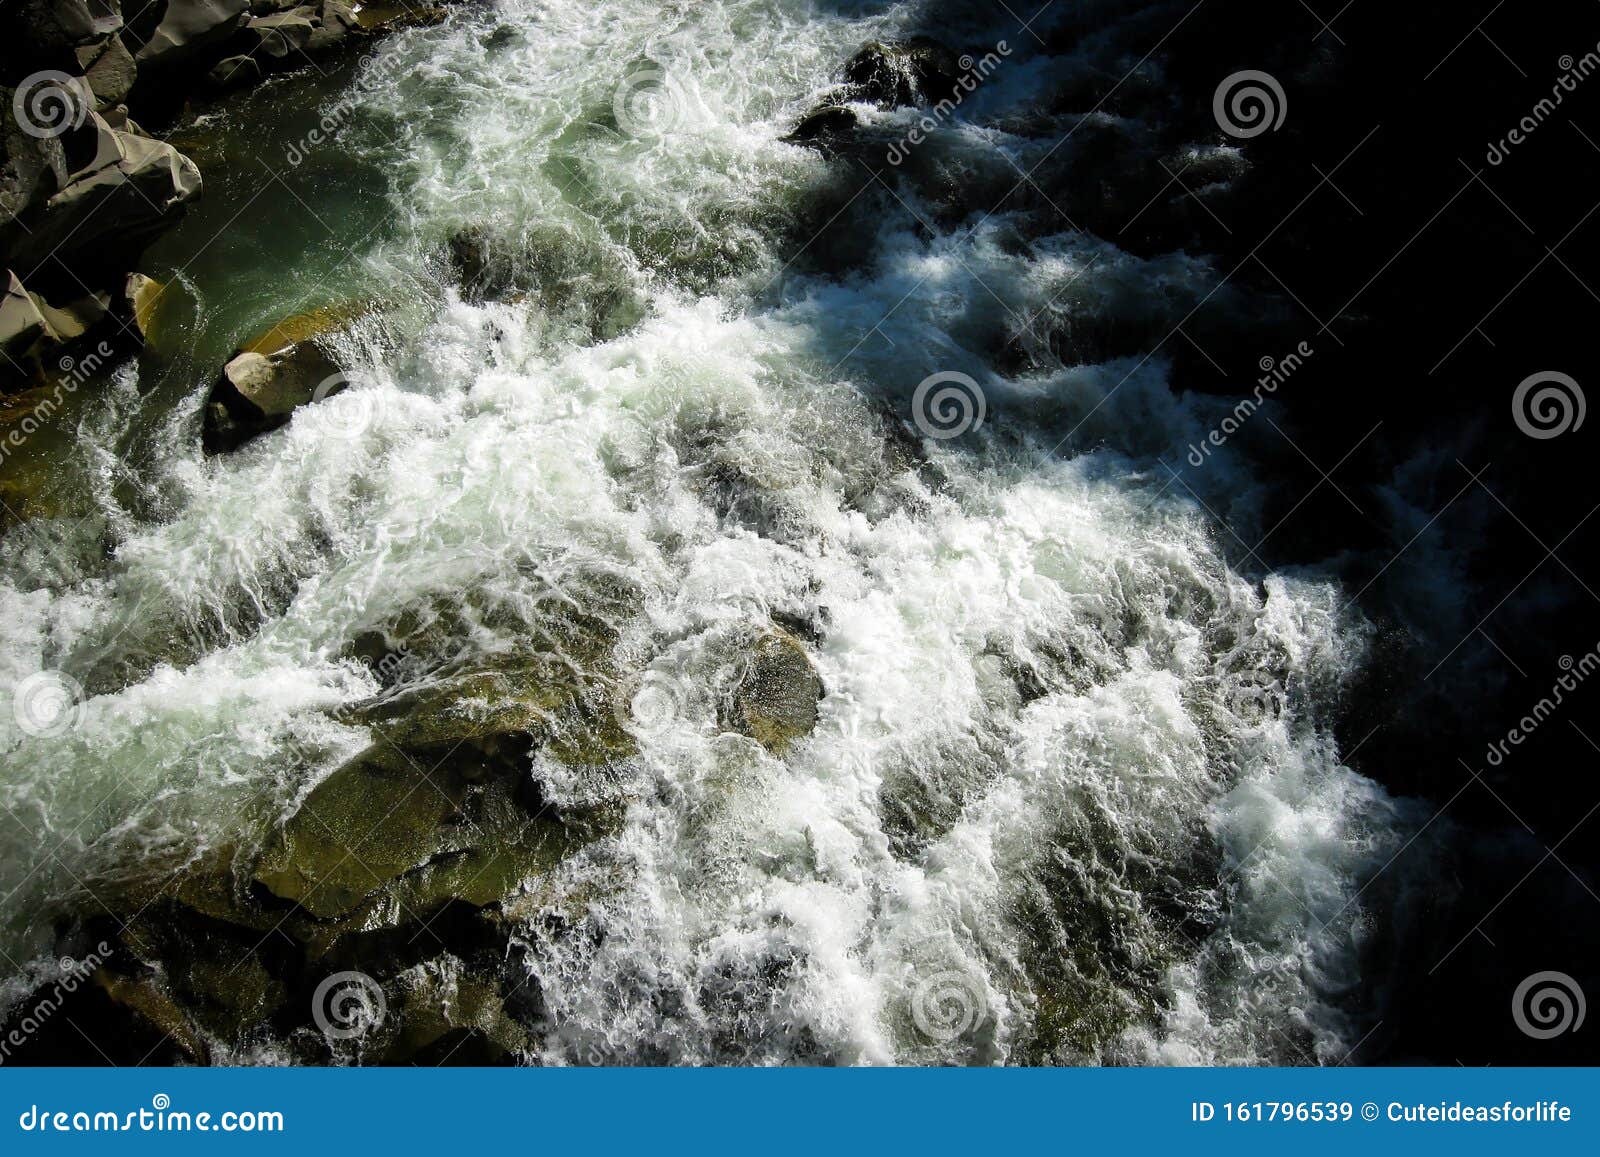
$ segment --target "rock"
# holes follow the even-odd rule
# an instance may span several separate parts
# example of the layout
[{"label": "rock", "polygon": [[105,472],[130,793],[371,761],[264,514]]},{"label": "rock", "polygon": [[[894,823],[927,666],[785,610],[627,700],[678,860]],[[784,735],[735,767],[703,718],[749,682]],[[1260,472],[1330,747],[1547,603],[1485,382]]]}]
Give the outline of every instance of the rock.
[{"label": "rock", "polygon": [[114,129],[97,113],[89,113],[86,125],[61,137],[67,173],[58,190],[40,200],[36,196],[53,182],[54,168],[47,153],[34,174],[34,188],[26,194],[31,204],[13,220],[0,222],[0,248],[9,249],[15,268],[35,269],[52,257],[83,284],[108,284],[121,276],[153,238],[176,221],[186,205],[201,193],[200,173],[191,162],[168,144]]},{"label": "rock", "polygon": [[339,367],[317,340],[347,325],[368,308],[366,303],[331,306],[287,318],[241,345],[214,384],[204,415],[203,445],[207,453],[230,452],[255,437],[284,425],[297,408],[340,392],[346,385]]},{"label": "rock", "polygon": [[529,1044],[526,1033],[509,1014],[497,984],[488,978],[473,973],[460,958],[447,954],[401,972],[388,987],[394,992],[386,1025],[378,1026],[372,1043],[380,1046],[382,1063],[478,1065],[508,1063]]},{"label": "rock", "polygon": [[12,14],[5,32],[19,37],[22,57],[35,59],[57,57],[65,50],[97,42],[122,28],[123,20],[117,0],[21,0]]},{"label": "rock", "polygon": [[129,274],[125,281],[122,296],[122,304],[140,336],[147,342],[155,342],[154,333],[159,307],[166,292],[167,286],[145,275],[136,272]]},{"label": "rock", "polygon": [[141,70],[169,71],[185,63],[220,50],[247,21],[248,0],[167,0],[159,22],[147,40],[134,55]]},{"label": "rock", "polygon": [[207,453],[230,452],[257,436],[286,424],[296,409],[319,399],[319,389],[327,397],[341,389],[339,368],[323,350],[311,341],[269,355],[246,349],[228,362],[213,389],[204,415],[203,446]]},{"label": "rock", "polygon": [[305,61],[304,51],[320,23],[314,8],[305,7],[282,13],[249,19],[243,31],[234,41],[241,46],[243,55],[273,65],[281,65],[294,55],[297,64]]},{"label": "rock", "polygon": [[[110,299],[108,294],[88,294],[62,307],[51,306],[41,295],[29,292],[14,272],[7,270],[4,296],[0,300],[0,350],[18,366],[35,363],[56,347],[66,345],[83,337],[107,319],[110,312]],[[16,366],[6,366],[6,370],[15,370]]]},{"label": "rock", "polygon": [[906,42],[869,42],[845,64],[844,77],[856,99],[874,102],[887,108],[936,103],[953,95],[961,70],[955,53],[933,39],[918,37]]},{"label": "rock", "polygon": [[784,631],[770,630],[756,639],[734,691],[730,724],[736,730],[756,740],[773,753],[781,755],[793,741],[811,733],[818,721],[818,704],[824,693],[823,685],[800,642]]},{"label": "rock", "polygon": [[836,141],[847,136],[858,126],[859,120],[853,110],[840,106],[824,106],[812,112],[802,119],[786,140],[803,143]]},{"label": "rock", "polygon": [[35,299],[26,290],[14,272],[7,270],[4,296],[0,300],[0,353],[19,365],[34,357],[40,345],[54,337]]},{"label": "rock", "polygon": [[136,77],[136,67],[134,59],[119,36],[113,34],[100,44],[82,47],[76,50],[78,63],[101,111],[123,101],[132,88]]},{"label": "rock", "polygon": [[402,3],[389,3],[363,4],[357,14],[361,28],[373,32],[386,32],[415,27],[430,27],[442,23],[448,16],[448,10],[439,6],[414,6]]},{"label": "rock", "polygon": [[215,91],[226,91],[232,89],[247,87],[260,82],[263,77],[262,69],[254,58],[244,55],[237,55],[225,58],[214,65],[207,75],[207,82]]}]

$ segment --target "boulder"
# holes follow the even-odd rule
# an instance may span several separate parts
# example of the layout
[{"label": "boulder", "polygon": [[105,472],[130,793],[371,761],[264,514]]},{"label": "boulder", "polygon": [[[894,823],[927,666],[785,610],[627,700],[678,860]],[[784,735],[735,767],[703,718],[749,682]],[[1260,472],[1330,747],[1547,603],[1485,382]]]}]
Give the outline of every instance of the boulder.
[{"label": "boulder", "polygon": [[725,720],[732,728],[752,738],[773,753],[781,755],[793,741],[811,733],[818,721],[818,704],[824,693],[822,682],[800,642],[786,632],[774,629],[763,633],[754,641],[732,696],[730,718]]},{"label": "boulder", "polygon": [[86,294],[64,306],[52,306],[43,296],[28,291],[14,272],[6,270],[4,296],[0,298],[0,350],[13,364],[0,367],[0,381],[13,376],[16,370],[35,364],[56,347],[66,345],[81,338],[107,319],[111,306],[110,295],[102,293]]},{"label": "boulder", "polygon": [[[200,173],[193,163],[168,144],[112,128],[98,113],[89,113],[86,125],[61,137],[66,178],[62,181],[47,149],[35,153],[32,184],[18,193],[28,204],[13,220],[0,222],[0,248],[8,249],[15,267],[33,271],[52,258],[84,284],[106,284],[121,276],[154,237],[175,222],[201,190]],[[53,267],[46,276],[60,272]]]},{"label": "boulder", "polygon": [[[270,354],[245,349],[227,363],[213,389],[204,415],[203,444],[207,453],[229,452],[255,437],[286,424],[295,409],[312,402],[338,391],[339,368],[315,342],[307,342]],[[331,379],[335,384],[324,389]]]},{"label": "boulder", "polygon": [[166,285],[140,273],[129,273],[124,283],[121,301],[123,310],[131,320],[135,329],[146,342],[155,342],[154,336],[160,306],[167,289]]},{"label": "boulder", "polygon": [[248,0],[167,0],[159,21],[154,30],[134,55],[139,68],[166,71],[220,51],[248,19]]},{"label": "boulder", "polygon": [[34,356],[41,345],[53,339],[49,325],[33,296],[28,293],[14,272],[7,270],[4,294],[0,299],[0,353],[19,367]]},{"label": "boulder", "polygon": [[876,103],[887,108],[936,103],[953,95],[961,70],[956,53],[931,38],[919,37],[903,42],[868,42],[844,66],[844,77],[855,99]]},{"label": "boulder", "polygon": [[855,112],[844,106],[824,106],[815,110],[802,119],[787,139],[799,143],[832,143],[844,139],[858,126],[859,120]]},{"label": "boulder", "polygon": [[[115,0],[19,0],[4,34],[19,36],[22,59],[29,60],[58,57],[68,50],[100,41],[121,28],[123,24],[119,3]],[[30,69],[24,65],[21,70],[25,74]]]},{"label": "boulder", "polygon": [[261,62],[270,67],[287,63],[304,63],[304,52],[321,22],[314,8],[302,7],[287,12],[248,19],[244,29],[234,41],[243,55]]},{"label": "boulder", "polygon": [[237,55],[224,58],[212,67],[207,76],[208,85],[217,92],[246,87],[259,83],[263,76],[262,68],[255,59],[246,55]]},{"label": "boulder", "polygon": [[136,63],[119,35],[112,35],[99,43],[76,49],[77,59],[85,80],[94,96],[97,106],[101,111],[121,103],[131,90],[136,78]]}]

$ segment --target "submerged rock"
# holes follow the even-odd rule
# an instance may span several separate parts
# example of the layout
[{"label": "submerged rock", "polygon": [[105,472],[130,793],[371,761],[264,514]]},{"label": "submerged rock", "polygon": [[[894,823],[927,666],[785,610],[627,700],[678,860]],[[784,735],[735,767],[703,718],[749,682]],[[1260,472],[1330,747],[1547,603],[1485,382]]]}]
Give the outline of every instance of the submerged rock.
[{"label": "submerged rock", "polygon": [[784,631],[772,630],[755,640],[734,692],[730,722],[733,728],[756,740],[773,753],[781,755],[793,741],[812,733],[818,720],[818,704],[824,693],[822,682],[800,642]]}]

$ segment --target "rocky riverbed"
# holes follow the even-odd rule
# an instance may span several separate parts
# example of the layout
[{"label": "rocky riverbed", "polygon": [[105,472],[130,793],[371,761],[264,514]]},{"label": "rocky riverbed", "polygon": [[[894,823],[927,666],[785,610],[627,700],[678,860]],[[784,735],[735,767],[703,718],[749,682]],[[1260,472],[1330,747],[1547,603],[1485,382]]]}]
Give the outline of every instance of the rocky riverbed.
[{"label": "rocky riverbed", "polygon": [[[1337,18],[1338,38],[1236,6],[1079,2],[1025,22],[967,3],[298,5],[274,0],[20,0],[3,14],[0,351],[0,555],[6,830],[0,850],[8,1003],[31,1027],[6,1063],[1272,1063],[1552,1059],[1506,1023],[1450,1022],[1450,1008],[1501,999],[1534,965],[1514,944],[1538,942],[1576,973],[1588,924],[1538,917],[1581,907],[1593,844],[1578,830],[1568,877],[1528,872],[1592,801],[1569,777],[1536,773],[1582,756],[1580,740],[1545,729],[1538,763],[1458,802],[1461,760],[1526,694],[1473,635],[1500,612],[1522,666],[1538,672],[1585,638],[1583,598],[1484,541],[1578,533],[1588,490],[1528,480],[1579,477],[1580,444],[1533,442],[1492,425],[1528,353],[1517,339],[1437,362],[1484,304],[1458,253],[1508,288],[1538,256],[1498,199],[1523,210],[1559,161],[1537,155],[1470,200],[1434,184],[1505,110],[1466,74],[1371,86],[1458,40],[1450,5]],[[1219,81],[1265,71],[1288,105],[1281,130],[1229,132]],[[1506,308],[1556,362],[1573,340],[1534,293]],[[1496,37],[1529,61],[1582,31],[1555,25]],[[1475,902],[1529,878],[1526,895],[1479,942]],[[1581,219],[1580,180],[1544,194],[1537,227]],[[1455,460],[1509,464],[1476,490]]]}]

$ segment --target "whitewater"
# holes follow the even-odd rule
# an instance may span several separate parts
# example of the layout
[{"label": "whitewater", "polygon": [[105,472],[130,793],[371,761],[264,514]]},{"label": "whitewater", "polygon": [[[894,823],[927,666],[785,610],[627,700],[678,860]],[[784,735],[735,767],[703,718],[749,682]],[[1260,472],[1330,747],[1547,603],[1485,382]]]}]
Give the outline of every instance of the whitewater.
[{"label": "whitewater", "polygon": [[[1223,445],[1198,468],[1184,460],[1231,405],[1171,392],[1163,358],[1130,357],[1020,373],[997,368],[994,337],[1033,317],[1069,327],[1106,317],[1180,317],[1219,277],[1196,256],[1135,257],[1059,222],[1043,233],[990,206],[1050,145],[1006,131],[1063,68],[997,7],[787,0],[506,0],[388,40],[344,91],[350,115],[295,173],[281,160],[304,136],[284,127],[260,153],[337,239],[225,299],[191,268],[199,327],[293,312],[321,293],[376,303],[335,341],[356,382],[231,456],[207,458],[196,434],[214,360],[162,393],[126,364],[79,415],[72,482],[80,510],[0,538],[0,933],[13,997],[48,975],[57,921],[134,878],[166,879],[214,850],[245,848],[371,738],[340,711],[380,689],[347,643],[441,599],[475,611],[469,644],[486,656],[544,636],[576,611],[610,626],[623,720],[638,752],[605,767],[569,766],[538,750],[529,770],[557,804],[621,799],[626,820],[510,903],[516,945],[544,1002],[525,1061],[549,1064],[1340,1063],[1378,1021],[1368,947],[1418,882],[1386,866],[1427,816],[1347,767],[1332,733],[1347,687],[1369,659],[1373,633],[1339,585],[1315,573],[1266,573],[1253,557],[1263,480]],[[862,43],[920,29],[932,9],[951,45],[1017,50],[923,147],[948,184],[999,189],[961,212],[902,175],[785,141]],[[816,730],[778,755],[720,725],[718,704],[748,630],[776,623],[802,638],[824,688]],[[475,302],[441,254],[462,227],[478,228],[538,290]],[[982,390],[983,420],[955,439],[932,437],[911,418],[918,385],[954,372]],[[41,736],[20,727],[15,696],[39,672],[62,672],[80,688],[73,728]],[[347,229],[348,189],[297,178],[343,166],[381,175]],[[901,138],[920,113],[860,108],[863,120]]]}]

